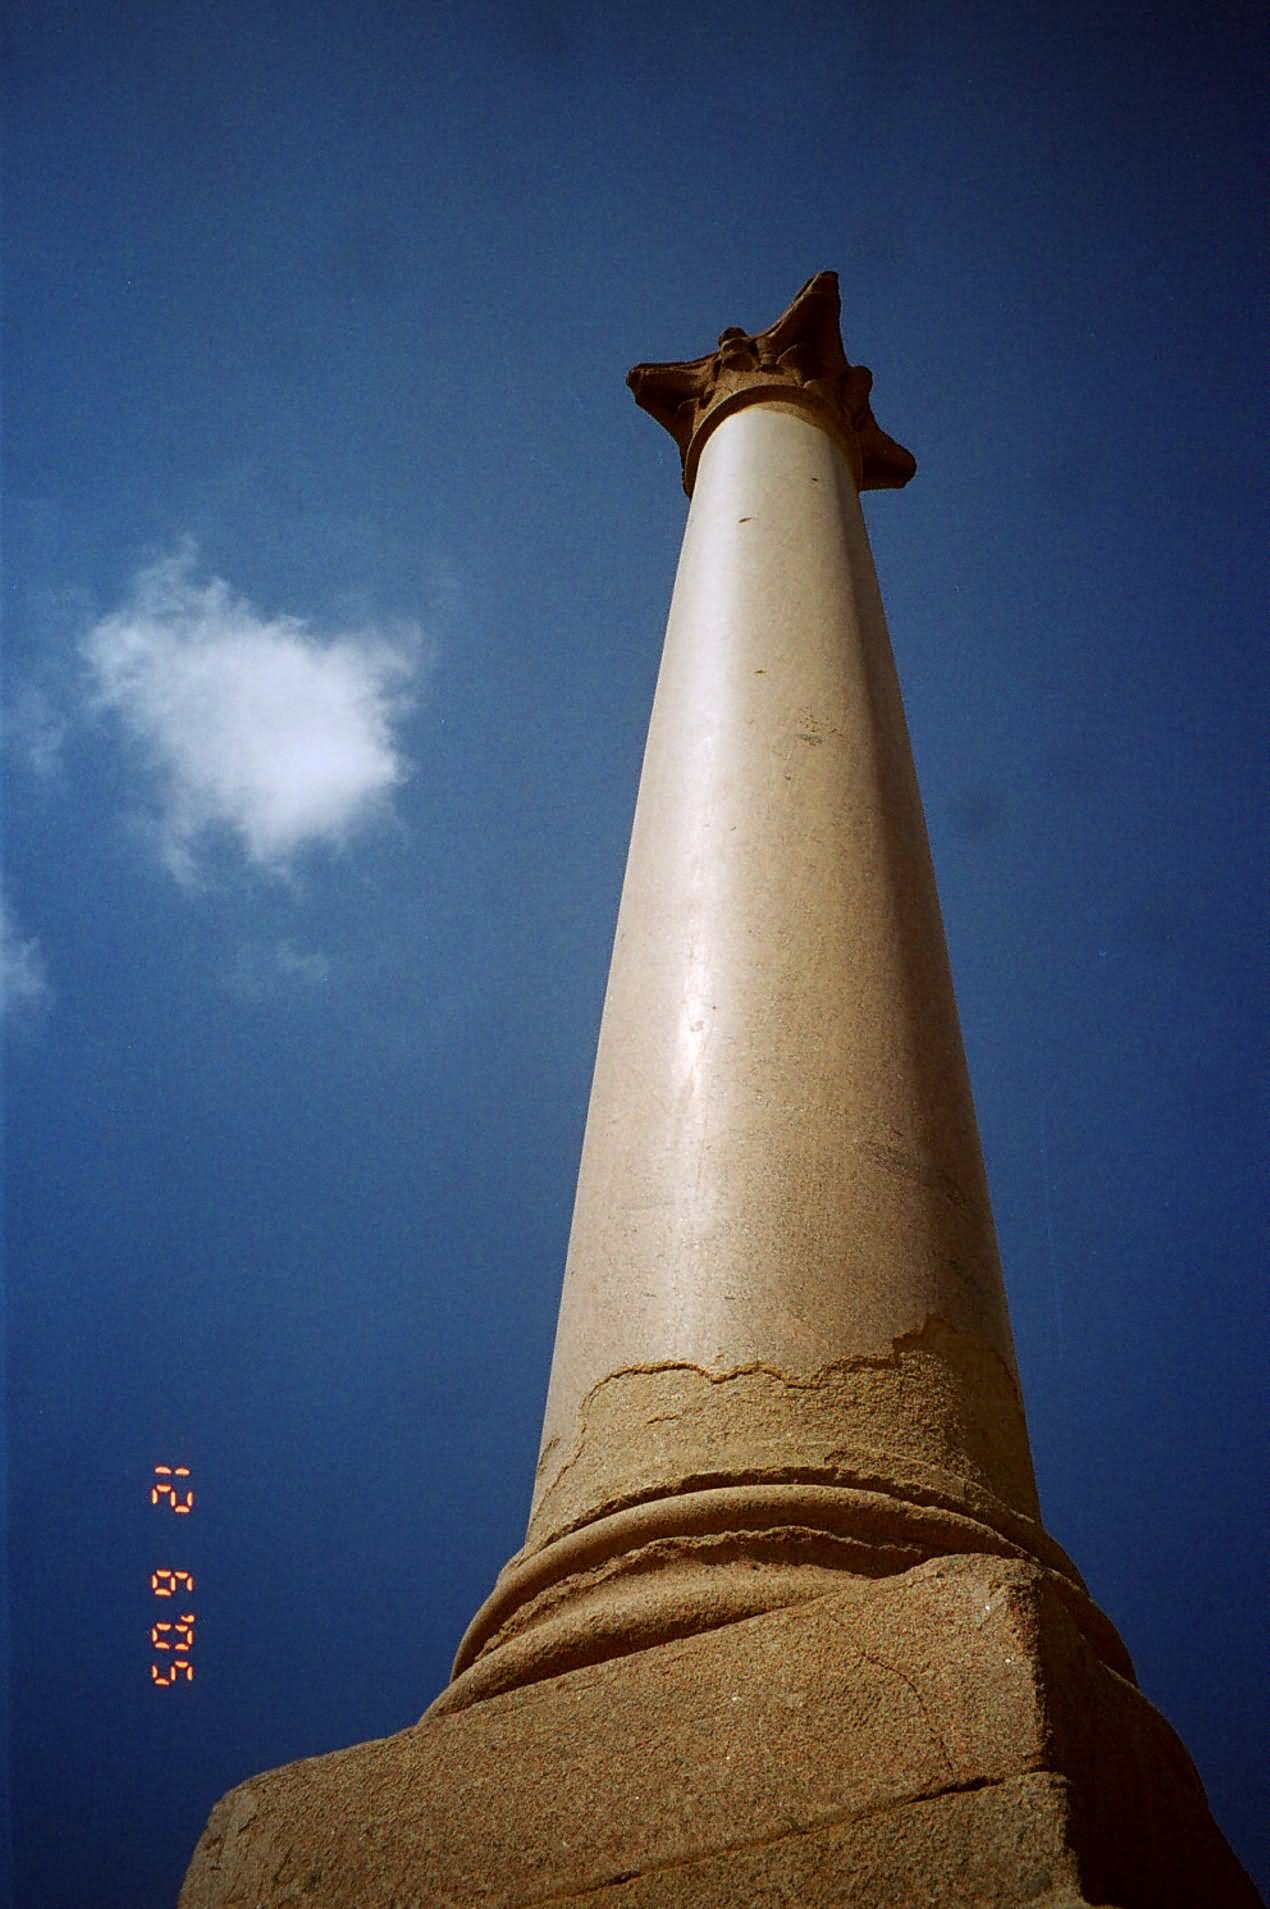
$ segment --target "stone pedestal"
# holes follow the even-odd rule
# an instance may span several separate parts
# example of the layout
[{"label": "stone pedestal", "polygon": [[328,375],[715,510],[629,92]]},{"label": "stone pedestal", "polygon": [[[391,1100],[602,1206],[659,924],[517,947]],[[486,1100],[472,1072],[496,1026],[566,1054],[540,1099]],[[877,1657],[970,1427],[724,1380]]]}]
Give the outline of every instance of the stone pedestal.
[{"label": "stone pedestal", "polygon": [[535,1904],[617,1909],[1073,1909],[1254,1909],[1258,1899],[1208,1815],[1202,1788],[1181,1744],[1154,1709],[1088,1645],[1067,1579],[1033,1565],[980,1558],[942,1558],[885,1580],[840,1579],[833,1594],[512,1690],[390,1738],[283,1768],[242,1786],[217,1806],[195,1856],[178,1909],[509,1909]]}]

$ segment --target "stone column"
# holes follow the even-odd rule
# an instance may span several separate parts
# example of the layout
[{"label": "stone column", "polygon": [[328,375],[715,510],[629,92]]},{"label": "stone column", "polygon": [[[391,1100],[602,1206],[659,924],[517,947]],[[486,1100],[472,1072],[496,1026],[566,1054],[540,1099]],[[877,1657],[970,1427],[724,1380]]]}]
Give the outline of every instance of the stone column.
[{"label": "stone column", "polygon": [[709,358],[633,372],[635,395],[678,439],[692,503],[647,751],[595,1074],[534,1508],[525,1549],[506,1568],[460,1646],[454,1680],[412,1729],[267,1773],[232,1790],[214,1809],[185,1879],[180,1909],[361,1909],[388,1904],[727,1909],[762,1900],[822,1909],[1033,1903],[1073,1909],[1255,1909],[1258,1898],[1214,1825],[1185,1749],[1135,1688],[1125,1648],[1040,1526],[984,1180],[912,761],[856,493],[911,476],[913,462],[872,421],[867,374],[842,356],[835,280],[824,274],[763,334],[726,333]]},{"label": "stone column", "polygon": [[905,484],[915,463],[873,420],[868,370],[848,365],[840,339],[836,277],[814,278],[766,333],[724,332],[714,353],[689,363],[639,366],[628,378],[637,401],[676,436],[691,502],[647,744],[596,1062],[527,1548],[507,1568],[459,1649],[464,1701],[483,1689],[819,1593],[843,1570],[880,1576],[950,1551],[1032,1555],[1078,1579],[1041,1527],[985,1179],[911,750],[858,491]]}]

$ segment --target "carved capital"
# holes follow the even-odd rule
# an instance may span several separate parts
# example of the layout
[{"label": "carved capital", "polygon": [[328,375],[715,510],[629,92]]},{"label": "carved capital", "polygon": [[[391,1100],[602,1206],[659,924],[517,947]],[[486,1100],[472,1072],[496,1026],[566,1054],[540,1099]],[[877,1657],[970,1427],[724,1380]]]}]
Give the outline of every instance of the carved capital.
[{"label": "carved capital", "polygon": [[901,487],[917,469],[913,456],[879,428],[869,406],[872,373],[847,361],[840,333],[840,300],[836,273],[823,271],[807,282],[775,324],[755,335],[733,326],[721,333],[716,351],[692,361],[637,365],[626,378],[637,403],[668,429],[681,450],[685,490],[691,495],[700,453],[711,431],[730,413],[754,402],[777,401],[804,410],[840,439],[850,457],[859,489]]}]

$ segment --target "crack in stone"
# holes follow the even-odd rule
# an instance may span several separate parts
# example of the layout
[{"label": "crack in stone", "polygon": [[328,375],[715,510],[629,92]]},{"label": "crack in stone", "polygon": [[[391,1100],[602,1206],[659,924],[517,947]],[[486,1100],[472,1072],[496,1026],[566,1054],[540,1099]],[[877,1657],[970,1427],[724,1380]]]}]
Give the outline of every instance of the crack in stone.
[{"label": "crack in stone", "polygon": [[814,1834],[844,1822],[863,1821],[948,1796],[995,1788],[1018,1779],[985,1776],[953,1782],[934,1790],[910,1793],[863,1809],[847,1807],[803,1823],[794,1822],[770,1834],[692,1850],[685,1856],[653,1864],[642,1870],[618,1872],[595,1883],[547,1895],[524,1898],[522,1909],[544,1909],[544,1905],[577,1901],[646,1876],[667,1874],[713,1858],[773,1846],[792,1837]]},{"label": "crack in stone", "polygon": [[896,1665],[861,1649],[857,1645],[855,1654],[863,1661],[871,1664],[882,1671],[891,1673],[908,1688],[931,1738],[937,1745],[946,1767],[951,1773],[953,1761],[942,1733],[931,1718],[923,1695],[914,1681]]}]

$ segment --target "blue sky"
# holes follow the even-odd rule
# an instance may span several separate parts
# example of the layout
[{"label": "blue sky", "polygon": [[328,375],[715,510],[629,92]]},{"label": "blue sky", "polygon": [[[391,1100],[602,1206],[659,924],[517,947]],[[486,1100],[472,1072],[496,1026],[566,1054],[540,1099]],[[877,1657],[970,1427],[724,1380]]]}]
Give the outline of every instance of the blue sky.
[{"label": "blue sky", "polygon": [[[405,1726],[439,1690],[463,1627],[524,1531],[598,1017],[651,692],[684,512],[674,449],[623,388],[631,362],[700,354],[724,325],[766,326],[814,270],[841,272],[847,352],[874,368],[876,416],[919,460],[910,488],[866,500],[931,830],[1046,1511],[1198,1764],[1220,1822],[1264,1882],[1261,1537],[1260,1017],[1265,462],[1254,397],[1264,359],[1257,96],[1265,51],[1251,5],[879,5],[642,7],[315,0],[307,5],[41,2],[12,8],[5,32],[4,902],[10,1706],[16,1896],[22,1909],[147,1909],[168,1902],[211,1801],[252,1770]],[[159,1691],[149,1683],[152,1569],[196,1572],[198,1682]],[[197,1506],[180,1524],[147,1500],[154,1463],[190,1463]]]}]

